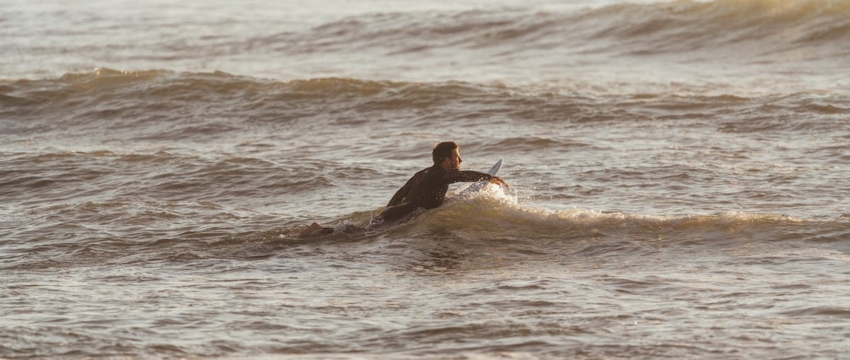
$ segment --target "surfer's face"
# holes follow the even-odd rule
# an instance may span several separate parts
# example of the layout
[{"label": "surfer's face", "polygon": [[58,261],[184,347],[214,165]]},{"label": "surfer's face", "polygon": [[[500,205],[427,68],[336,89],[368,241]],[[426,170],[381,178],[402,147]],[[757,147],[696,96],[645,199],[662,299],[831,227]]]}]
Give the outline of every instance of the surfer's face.
[{"label": "surfer's face", "polygon": [[444,160],[444,166],[449,170],[460,170],[461,166],[459,165],[462,163],[462,159],[460,156],[458,149],[454,149],[451,156]]}]

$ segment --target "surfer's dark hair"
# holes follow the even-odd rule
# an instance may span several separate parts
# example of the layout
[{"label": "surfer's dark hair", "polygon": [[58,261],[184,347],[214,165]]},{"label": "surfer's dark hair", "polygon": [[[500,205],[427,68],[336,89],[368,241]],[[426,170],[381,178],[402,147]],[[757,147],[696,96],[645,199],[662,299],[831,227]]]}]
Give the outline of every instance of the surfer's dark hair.
[{"label": "surfer's dark hair", "polygon": [[452,156],[453,150],[460,148],[455,142],[442,142],[435,146],[432,152],[432,157],[434,164],[440,164],[444,159]]}]

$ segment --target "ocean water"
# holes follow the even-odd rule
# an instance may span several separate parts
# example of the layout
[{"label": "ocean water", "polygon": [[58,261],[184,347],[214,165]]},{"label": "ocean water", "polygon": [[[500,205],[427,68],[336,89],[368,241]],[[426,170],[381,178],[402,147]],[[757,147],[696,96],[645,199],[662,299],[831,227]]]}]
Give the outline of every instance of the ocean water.
[{"label": "ocean water", "polygon": [[[0,358],[112,358],[482,359],[775,359],[846,358],[850,342],[850,0],[595,1],[587,0],[403,1],[399,0],[221,1],[4,1],[0,5],[0,342]],[[500,158],[508,189],[489,186],[475,195],[461,195],[462,183],[453,186],[444,205],[394,225],[352,233],[349,226],[366,226],[412,173],[430,165],[430,149],[440,140],[460,143],[464,169],[484,171]],[[333,234],[302,238],[299,234],[313,221],[336,228]]]}]

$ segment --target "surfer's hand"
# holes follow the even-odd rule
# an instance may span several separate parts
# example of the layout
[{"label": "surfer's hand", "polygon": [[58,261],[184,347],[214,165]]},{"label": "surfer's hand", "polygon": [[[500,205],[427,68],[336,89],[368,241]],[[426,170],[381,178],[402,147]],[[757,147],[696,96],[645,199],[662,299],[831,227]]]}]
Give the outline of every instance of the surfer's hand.
[{"label": "surfer's hand", "polygon": [[503,180],[497,176],[493,176],[489,181],[491,183],[496,184],[500,186],[504,186],[505,188],[509,188],[508,184]]}]

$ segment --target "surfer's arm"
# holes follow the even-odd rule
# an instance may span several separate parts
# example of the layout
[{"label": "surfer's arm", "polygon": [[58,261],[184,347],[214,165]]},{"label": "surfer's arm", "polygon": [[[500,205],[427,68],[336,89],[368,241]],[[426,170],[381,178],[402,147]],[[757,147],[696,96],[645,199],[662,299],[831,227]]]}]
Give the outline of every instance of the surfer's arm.
[{"label": "surfer's arm", "polygon": [[489,180],[494,177],[488,174],[475,171],[447,171],[443,177],[443,182],[446,183],[469,182],[473,182],[485,180]]},{"label": "surfer's arm", "polygon": [[499,177],[475,171],[452,171],[445,174],[444,181],[447,183],[465,182],[469,182],[484,181],[485,180],[498,185],[508,187],[507,183]]}]

